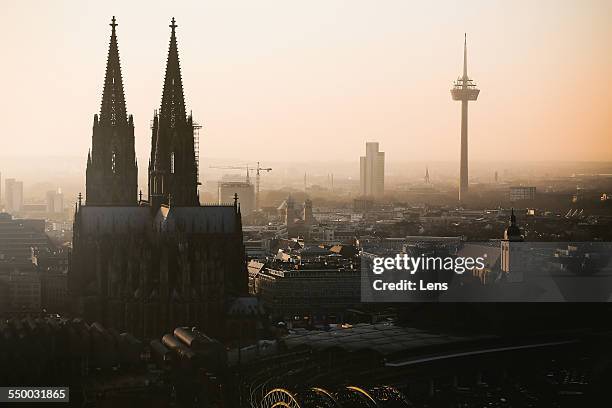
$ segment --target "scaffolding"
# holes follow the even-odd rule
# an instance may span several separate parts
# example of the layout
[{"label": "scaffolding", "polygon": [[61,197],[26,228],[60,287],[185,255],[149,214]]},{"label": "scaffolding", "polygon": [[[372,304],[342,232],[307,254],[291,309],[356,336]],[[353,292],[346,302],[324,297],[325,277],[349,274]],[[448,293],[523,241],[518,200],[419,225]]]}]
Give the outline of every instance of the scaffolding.
[{"label": "scaffolding", "polygon": [[196,181],[198,185],[201,185],[199,177],[199,131],[202,127],[203,126],[195,122],[193,122],[193,138],[194,150],[196,170]]}]

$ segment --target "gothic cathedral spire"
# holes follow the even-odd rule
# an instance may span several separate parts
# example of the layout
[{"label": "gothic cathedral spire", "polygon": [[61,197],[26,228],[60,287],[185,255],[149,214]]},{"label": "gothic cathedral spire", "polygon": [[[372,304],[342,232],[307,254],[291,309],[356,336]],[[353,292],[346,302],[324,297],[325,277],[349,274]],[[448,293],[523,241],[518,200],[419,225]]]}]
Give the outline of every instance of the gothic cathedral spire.
[{"label": "gothic cathedral spire", "polygon": [[128,206],[137,205],[137,165],[135,156],[133,116],[127,115],[116,32],[117,25],[114,15],[110,24],[112,28],[106,70],[100,115],[94,115],[91,155],[88,156],[86,175],[86,205],[105,205]]},{"label": "gothic cathedral spire", "polygon": [[108,55],[102,100],[99,120],[102,123],[108,123],[114,126],[118,124],[127,124],[127,117],[125,100],[118,48],[116,33],[116,28],[117,24],[114,15],[111,24],[112,29]]},{"label": "gothic cathedral spire", "polygon": [[162,120],[167,122],[171,128],[175,128],[178,123],[186,121],[186,113],[184,96],[176,36],[176,28],[175,19],[172,17],[171,26],[171,35],[169,47],[161,105],[160,114]]},{"label": "gothic cathedral spire", "polygon": [[168,204],[170,196],[174,206],[198,206],[199,202],[197,190],[197,165],[195,155],[193,132],[193,121],[191,116],[186,114],[184,95],[176,36],[176,23],[173,17],[170,25],[171,33],[161,105],[160,110],[154,114],[151,142],[151,162],[149,166],[149,200],[154,210],[158,209],[161,204]]}]

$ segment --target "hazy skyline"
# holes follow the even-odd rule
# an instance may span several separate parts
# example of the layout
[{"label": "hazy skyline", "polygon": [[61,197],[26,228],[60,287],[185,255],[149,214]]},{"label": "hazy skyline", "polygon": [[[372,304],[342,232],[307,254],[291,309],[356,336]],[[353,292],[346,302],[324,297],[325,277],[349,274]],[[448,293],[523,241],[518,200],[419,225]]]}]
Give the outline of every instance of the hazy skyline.
[{"label": "hazy skyline", "polygon": [[468,33],[469,73],[482,90],[478,101],[470,105],[470,160],[612,160],[612,46],[612,3],[604,0],[585,1],[477,1],[466,3],[447,1],[420,3],[401,1],[318,1],[298,4],[280,1],[240,2],[182,2],[171,5],[154,2],[120,2],[90,3],[75,1],[4,3],[1,33],[6,42],[0,74],[5,79],[0,107],[4,120],[2,156],[76,155],[85,158],[90,145],[93,115],[99,111],[112,15],[117,16],[117,30],[128,112],[134,115],[137,152],[141,174],[147,166],[150,138],[149,122],[159,105],[172,16],[177,18],[177,33],[187,107],[204,127],[200,134],[200,156],[251,161],[332,160],[337,157],[357,163],[367,141],[378,141],[389,162],[416,160],[459,161],[459,105],[450,98],[451,82],[461,74],[463,33]]}]

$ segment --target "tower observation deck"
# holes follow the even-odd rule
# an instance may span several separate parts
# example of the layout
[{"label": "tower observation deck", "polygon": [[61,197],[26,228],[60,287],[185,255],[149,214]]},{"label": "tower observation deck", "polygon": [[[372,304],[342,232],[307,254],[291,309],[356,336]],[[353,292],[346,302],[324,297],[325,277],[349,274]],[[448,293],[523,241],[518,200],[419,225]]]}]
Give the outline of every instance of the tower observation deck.
[{"label": "tower observation deck", "polygon": [[462,101],[461,130],[461,145],[460,168],[459,200],[465,199],[468,192],[468,102],[477,100],[480,91],[476,86],[473,80],[468,77],[467,68],[467,39],[465,35],[464,42],[464,56],[463,75],[455,81],[451,90],[452,99],[458,101]]}]

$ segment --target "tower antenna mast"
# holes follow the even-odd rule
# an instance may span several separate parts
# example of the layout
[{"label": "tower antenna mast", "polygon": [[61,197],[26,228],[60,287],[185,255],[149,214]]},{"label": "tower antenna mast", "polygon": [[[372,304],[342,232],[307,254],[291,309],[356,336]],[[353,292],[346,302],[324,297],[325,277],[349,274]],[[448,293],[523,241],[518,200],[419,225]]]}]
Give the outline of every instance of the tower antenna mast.
[{"label": "tower antenna mast", "polygon": [[461,114],[461,142],[460,165],[459,201],[465,200],[469,189],[468,166],[468,102],[477,100],[480,91],[474,82],[468,77],[467,60],[467,36],[465,33],[464,40],[464,48],[463,75],[455,81],[451,90],[452,100],[461,101],[462,105]]}]

